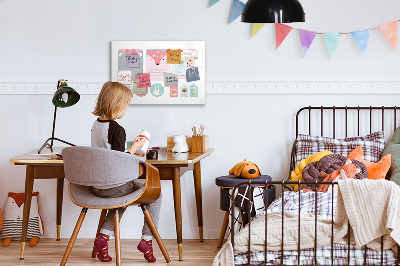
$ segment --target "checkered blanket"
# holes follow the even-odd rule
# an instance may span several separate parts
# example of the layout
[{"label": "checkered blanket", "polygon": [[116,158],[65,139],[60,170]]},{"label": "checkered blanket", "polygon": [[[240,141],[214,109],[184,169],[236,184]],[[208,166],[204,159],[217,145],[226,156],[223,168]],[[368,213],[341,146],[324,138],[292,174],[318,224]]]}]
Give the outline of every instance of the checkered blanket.
[{"label": "checkered blanket", "polygon": [[[317,198],[315,192],[285,192],[283,196],[275,200],[269,207],[267,211],[267,215],[271,213],[282,211],[282,203],[284,211],[299,211],[315,214],[323,218],[331,220],[333,215],[335,215],[336,201],[336,194],[317,192]],[[354,245],[350,245],[350,257],[348,251],[348,245],[333,244],[333,250],[330,245],[316,249],[317,265],[347,265],[348,256],[350,260],[350,265],[363,265],[365,261],[367,265],[380,265],[381,261],[381,252],[362,247],[358,247]],[[298,259],[300,259],[300,265],[314,265],[314,249],[302,249],[299,256],[297,250],[284,251],[283,256],[283,265],[298,265]],[[266,253],[261,251],[250,252],[250,265],[265,264],[265,254],[267,258],[266,265],[280,265],[282,256],[281,251],[267,251]],[[395,265],[396,259],[394,252],[390,250],[385,250],[382,257],[384,265]],[[235,265],[241,265],[248,264],[248,253],[235,254]],[[253,220],[265,214],[265,213],[256,216]],[[332,249],[334,259],[332,264]]]}]

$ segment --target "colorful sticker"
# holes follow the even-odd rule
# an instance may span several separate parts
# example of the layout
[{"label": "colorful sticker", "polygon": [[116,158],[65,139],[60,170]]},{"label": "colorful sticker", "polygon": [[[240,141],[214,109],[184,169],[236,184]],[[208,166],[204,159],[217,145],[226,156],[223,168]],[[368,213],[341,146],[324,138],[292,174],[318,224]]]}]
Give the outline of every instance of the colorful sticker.
[{"label": "colorful sticker", "polygon": [[181,85],[180,90],[180,97],[188,97],[188,86],[186,84],[182,84],[184,85]]},{"label": "colorful sticker", "polygon": [[189,68],[187,69],[186,74],[186,78],[187,82],[197,81],[200,80],[199,71],[198,72],[198,67],[193,68],[195,69]]},{"label": "colorful sticker", "polygon": [[180,64],[181,58],[181,56],[182,50],[174,50],[168,49],[167,52],[167,63],[172,64]]},{"label": "colorful sticker", "polygon": [[126,54],[126,63],[128,68],[139,68],[140,66],[140,56],[137,54]]},{"label": "colorful sticker", "polygon": [[131,71],[121,70],[119,70],[117,75],[118,77],[117,81],[122,84],[126,85],[130,85],[132,84],[132,80]]},{"label": "colorful sticker", "polygon": [[167,72],[171,72],[170,69],[171,69],[171,65],[167,63],[167,52],[166,50],[158,49],[148,49],[147,51],[146,72],[151,74],[151,80],[159,81],[163,81],[164,79],[164,73]]},{"label": "colorful sticker", "polygon": [[172,66],[172,73],[174,74],[181,75],[185,75],[186,73],[186,66],[183,64],[175,64],[173,65]]},{"label": "colorful sticker", "polygon": [[150,92],[153,96],[158,97],[162,95],[163,93],[164,95],[164,87],[160,84],[153,84],[150,89]]},{"label": "colorful sticker", "polygon": [[149,87],[151,87],[150,76],[150,74],[148,73],[142,73],[144,74],[140,74],[136,75],[136,79],[138,80],[137,85],[138,88]]},{"label": "colorful sticker", "polygon": [[170,89],[170,97],[178,97],[178,86],[171,86]]},{"label": "colorful sticker", "polygon": [[164,86],[167,87],[174,86],[178,86],[178,79],[177,75],[170,73],[164,73]]},{"label": "colorful sticker", "polygon": [[146,87],[138,88],[136,83],[133,83],[132,86],[132,92],[133,94],[141,97],[146,95],[148,92],[148,88]]},{"label": "colorful sticker", "polygon": [[198,97],[198,86],[194,84],[193,83],[190,87],[190,97]]}]

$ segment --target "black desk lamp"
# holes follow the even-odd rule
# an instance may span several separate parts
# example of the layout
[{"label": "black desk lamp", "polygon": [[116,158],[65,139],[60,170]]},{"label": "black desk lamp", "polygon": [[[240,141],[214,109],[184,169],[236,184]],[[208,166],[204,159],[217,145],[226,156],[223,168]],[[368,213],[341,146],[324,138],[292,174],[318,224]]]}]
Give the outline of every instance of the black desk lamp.
[{"label": "black desk lamp", "polygon": [[[72,106],[78,102],[80,98],[79,93],[72,88],[67,85],[67,80],[63,80],[59,80],[57,85],[57,89],[53,96],[52,102],[55,107],[54,113],[53,124],[52,134],[51,138],[48,138],[39,150],[38,154],[46,147],[50,148],[53,153],[53,141],[56,140],[74,147],[75,145],[66,141],[54,137],[56,117],[57,109],[58,107],[63,108]],[[49,145],[49,140],[51,142]]]},{"label": "black desk lamp", "polygon": [[280,23],[301,22],[305,22],[305,16],[303,8],[301,4],[298,0],[249,0],[245,5],[243,10],[242,15],[241,21],[249,23]]}]

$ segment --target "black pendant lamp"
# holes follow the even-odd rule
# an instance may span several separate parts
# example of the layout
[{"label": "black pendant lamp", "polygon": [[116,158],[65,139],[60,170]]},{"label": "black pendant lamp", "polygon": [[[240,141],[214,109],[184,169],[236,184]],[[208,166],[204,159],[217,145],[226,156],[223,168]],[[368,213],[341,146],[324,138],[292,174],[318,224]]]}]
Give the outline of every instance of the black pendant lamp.
[{"label": "black pendant lamp", "polygon": [[305,14],[303,8],[301,4],[298,0],[248,0],[244,7],[242,14],[241,22],[254,23],[282,23],[301,22],[305,22]]}]

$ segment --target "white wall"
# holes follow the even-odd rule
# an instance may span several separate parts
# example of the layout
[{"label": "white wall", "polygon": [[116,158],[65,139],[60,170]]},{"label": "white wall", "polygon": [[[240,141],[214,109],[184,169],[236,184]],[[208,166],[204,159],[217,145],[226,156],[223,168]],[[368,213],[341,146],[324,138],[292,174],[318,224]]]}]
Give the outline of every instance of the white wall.
[{"label": "white wall", "polygon": [[[367,55],[363,57],[349,35],[343,36],[335,58],[330,60],[321,36],[317,37],[305,59],[301,59],[298,32],[292,32],[278,51],[274,50],[275,43],[273,25],[266,25],[257,36],[250,40],[250,25],[236,21],[231,25],[227,24],[231,0],[222,0],[209,10],[207,0],[93,1],[58,1],[0,0],[0,82],[55,82],[62,77],[74,82],[103,82],[110,79],[110,40],[205,40],[207,52],[207,81],[334,81],[399,81],[398,74],[399,53],[392,50],[379,31],[372,31]],[[153,145],[165,146],[167,136],[178,133],[189,134],[192,124],[205,123],[215,152],[203,161],[203,205],[205,238],[218,238],[223,215],[219,208],[219,192],[214,182],[215,177],[226,174],[235,163],[247,157],[259,165],[263,174],[270,174],[276,181],[284,178],[288,170],[290,147],[294,137],[294,113],[304,105],[398,105],[399,95],[294,95],[206,95],[206,106],[131,106],[126,116],[120,122],[126,129],[129,138],[133,138],[143,127],[152,132]],[[9,164],[9,158],[37,149],[50,134],[53,108],[49,95],[3,95],[0,99],[0,206],[4,207],[7,191],[22,192],[24,188],[25,167]],[[397,19],[400,3],[396,1],[340,0],[334,2],[303,0],[307,22],[293,27],[322,31],[347,31],[373,27]],[[59,110],[56,136],[79,145],[89,145],[91,124],[95,118],[91,115],[96,95],[82,95],[81,101],[74,107]],[[40,180],[35,182],[34,190],[40,192],[40,209],[46,228],[46,237],[55,237],[56,180]],[[192,177],[189,172],[182,177],[183,236],[187,238],[197,238],[197,222]],[[163,238],[176,238],[171,184],[163,180],[162,187],[164,199],[159,228]],[[139,238],[142,219],[138,208],[130,208],[121,223],[123,238]],[[78,216],[79,209],[71,203],[65,189],[62,237],[69,237]],[[99,212],[91,210],[81,230],[80,237],[92,237],[97,223]]]}]

